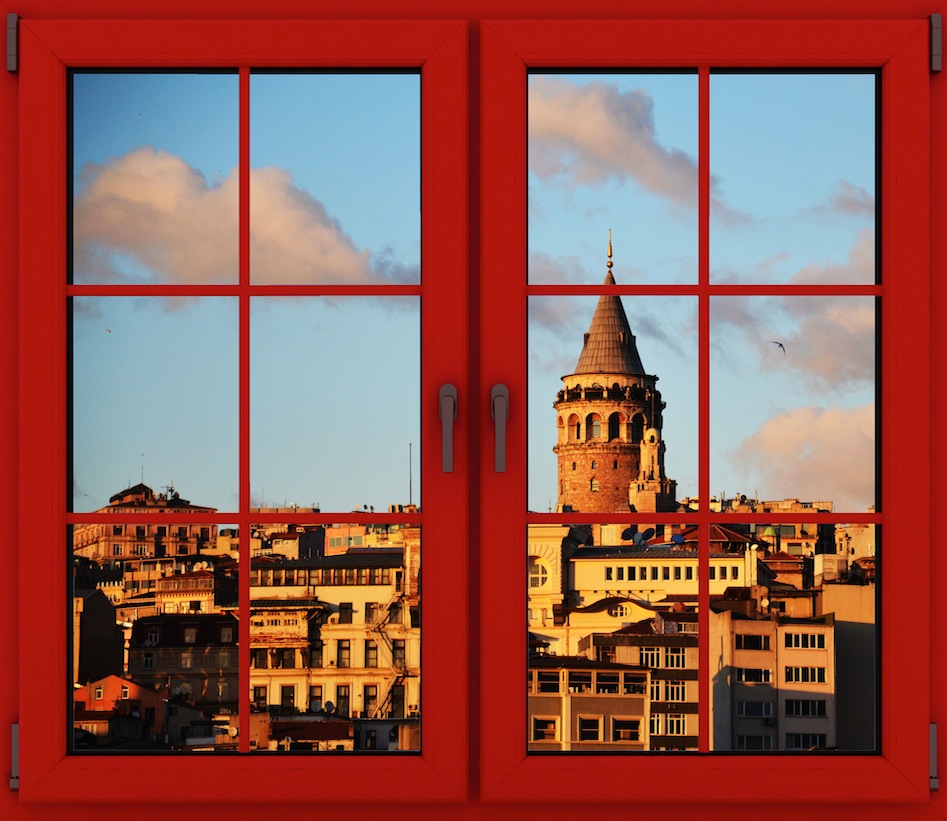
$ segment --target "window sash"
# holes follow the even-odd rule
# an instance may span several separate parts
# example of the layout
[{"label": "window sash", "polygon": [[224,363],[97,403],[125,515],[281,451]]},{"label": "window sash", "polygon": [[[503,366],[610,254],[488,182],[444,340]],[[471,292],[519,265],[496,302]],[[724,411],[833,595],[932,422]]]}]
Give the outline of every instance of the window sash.
[{"label": "window sash", "polygon": [[[19,648],[19,669],[46,670],[36,683],[19,679],[20,802],[267,802],[278,778],[282,801],[312,801],[311,783],[318,772],[321,801],[350,801],[350,784],[358,780],[362,800],[457,800],[465,792],[468,694],[466,647],[452,638],[466,630],[465,592],[431,584],[425,592],[425,608],[435,615],[425,629],[424,643],[440,647],[438,664],[425,668],[423,745],[419,755],[397,755],[365,780],[366,763],[357,756],[299,759],[293,763],[309,776],[285,779],[285,760],[250,755],[206,757],[196,762],[193,756],[110,756],[110,764],[122,777],[103,781],[94,776],[103,764],[98,756],[66,755],[68,726],[63,711],[49,707],[66,699],[66,525],[87,514],[67,514],[64,481],[66,474],[66,115],[66,73],[69,68],[255,67],[416,68],[422,76],[422,256],[426,277],[417,289],[422,298],[422,391],[435,398],[441,383],[467,384],[467,351],[463,308],[467,294],[467,24],[458,21],[62,20],[21,19],[19,24],[20,166],[20,307],[25,317],[45,317],[51,322],[20,322],[20,445],[36,459],[21,461],[19,521],[31,523],[32,540],[49,548],[44,584],[19,596],[20,619],[33,626]],[[432,551],[424,564],[429,578],[459,579],[466,572],[466,462],[462,447],[455,453],[455,473],[441,481],[436,401],[423,403],[422,429],[431,445],[423,452],[421,470],[426,477],[424,513],[417,514],[427,539],[453,544],[451,551]],[[249,610],[238,638],[242,691],[249,701]],[[252,520],[247,482],[240,512],[217,515],[215,521],[235,522],[247,529]],[[466,441],[466,416],[456,422],[455,442]],[[248,295],[250,285],[241,284],[216,290]],[[218,792],[202,789],[197,783],[227,784]],[[249,574],[243,574],[243,598],[248,607]],[[24,566],[35,566],[36,556],[23,552]],[[149,286],[139,292],[152,294],[162,287]],[[203,776],[191,777],[198,762]]]},{"label": "window sash", "polygon": [[[526,78],[530,69],[723,68],[751,69],[872,67],[881,69],[881,264],[884,275],[880,286],[883,338],[880,442],[885,476],[879,513],[861,515],[892,533],[909,532],[918,512],[928,510],[928,448],[898,448],[896,430],[911,430],[926,444],[929,432],[928,241],[929,83],[928,20],[702,20],[662,21],[622,20],[494,20],[482,24],[482,218],[481,393],[499,381],[525,386],[526,323],[524,317],[527,294],[561,295],[602,293],[593,286],[527,285],[524,268],[527,251]],[[926,578],[930,551],[925,539],[914,568],[886,562],[881,589],[881,668],[880,755],[837,755],[820,760],[817,773],[803,757],[739,756],[743,802],[857,801],[867,783],[872,801],[927,800],[927,766],[929,633],[927,588],[912,581]],[[508,671],[525,664],[526,638],[508,625],[522,623],[527,588],[524,569],[510,564],[510,572],[481,575],[482,597],[492,605],[481,612],[481,638],[491,652],[481,656],[482,677],[490,683],[492,721],[481,728],[483,792],[492,801],[588,801],[587,784],[594,780],[596,801],[625,801],[624,781],[633,766],[638,802],[661,801],[679,788],[678,773],[662,756],[604,758],[531,756],[526,754],[526,694]],[[521,550],[527,524],[550,522],[550,515],[525,512],[526,416],[523,394],[511,393],[507,474],[492,474],[482,467],[481,522],[485,533],[501,525],[510,538],[484,541],[482,567],[496,567]],[[728,779],[715,778],[727,754],[688,755],[689,796],[694,800],[723,801],[733,798]],[[709,526],[727,517],[703,511],[688,516],[701,532],[699,575],[702,601],[709,595]],[[694,286],[624,285],[620,293],[686,293],[704,299],[723,290],[704,279]],[[896,607],[915,602],[923,614],[916,635],[884,628]],[[700,686],[705,706],[710,683],[709,616],[701,613]],[[710,498],[706,411],[701,418],[702,461],[699,497]],[[712,731],[706,707],[699,715],[701,750],[708,751]],[[652,514],[593,517],[597,523],[655,521]],[[806,791],[777,787],[805,769]],[[917,661],[917,694],[898,671]],[[586,522],[588,515],[554,515],[557,524]],[[913,341],[900,333],[914,316],[920,317]],[[896,721],[894,710],[910,704],[910,716]],[[709,395],[705,355],[701,396]],[[891,480],[895,476],[917,476],[918,483]],[[748,286],[741,293],[760,293],[767,289]]]}]

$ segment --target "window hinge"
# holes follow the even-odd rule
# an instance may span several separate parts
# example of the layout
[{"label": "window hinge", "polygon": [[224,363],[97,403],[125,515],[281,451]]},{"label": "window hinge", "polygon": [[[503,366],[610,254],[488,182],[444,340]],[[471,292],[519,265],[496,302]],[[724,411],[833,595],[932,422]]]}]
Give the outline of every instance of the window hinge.
[{"label": "window hinge", "polygon": [[939,13],[934,13],[930,15],[931,59],[931,73],[939,73],[942,69],[942,15]]},{"label": "window hinge", "polygon": [[13,73],[17,72],[18,68],[18,24],[19,16],[14,13],[8,13],[6,27],[6,63],[7,71]]},{"label": "window hinge", "polygon": [[932,723],[929,727],[929,768],[930,790],[935,791],[939,790],[939,782],[937,764],[937,725]]},{"label": "window hinge", "polygon": [[11,790],[15,791],[19,790],[19,726],[17,722],[11,725],[11,775],[9,781],[9,785]]}]

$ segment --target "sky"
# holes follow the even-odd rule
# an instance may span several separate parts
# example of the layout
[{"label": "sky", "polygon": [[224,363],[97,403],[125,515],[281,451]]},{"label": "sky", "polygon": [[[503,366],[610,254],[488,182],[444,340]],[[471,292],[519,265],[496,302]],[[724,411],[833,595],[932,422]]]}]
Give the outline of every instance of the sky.
[{"label": "sky", "polygon": [[[258,74],[251,81],[251,280],[255,283],[410,284],[420,282],[420,78],[410,74]],[[317,505],[331,511],[408,502],[422,500],[418,467],[419,307],[416,297],[259,298],[251,306],[251,483],[254,503]],[[612,229],[616,280],[621,283],[694,283],[697,275],[697,79],[695,74],[535,74],[529,78],[528,277],[531,283],[599,284],[605,277],[607,230]],[[73,84],[73,280],[78,283],[234,283],[237,277],[237,78],[235,74],[79,74]],[[874,281],[875,94],[872,74],[725,74],[711,79],[711,281],[762,283],[869,283]],[[865,510],[874,494],[874,304],[865,297],[714,297],[711,308],[712,492],[835,501],[837,509]],[[237,305],[232,298],[80,298],[73,305],[74,509],[96,510],[115,492],[142,479],[157,490],[173,484],[186,499],[228,510],[237,508]],[[624,298],[645,368],[657,376],[665,403],[666,467],[681,496],[697,494],[697,300],[691,296]],[[530,297],[528,507],[543,511],[556,501],[554,395],[578,358],[595,297]]]}]

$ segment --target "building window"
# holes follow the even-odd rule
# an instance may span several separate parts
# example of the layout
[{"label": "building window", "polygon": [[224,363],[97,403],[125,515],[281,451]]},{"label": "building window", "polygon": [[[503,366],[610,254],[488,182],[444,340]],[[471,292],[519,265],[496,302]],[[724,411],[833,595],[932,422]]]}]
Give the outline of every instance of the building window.
[{"label": "building window", "polygon": [[666,662],[665,666],[668,668],[676,668],[681,669],[685,667],[685,648],[681,647],[668,647],[666,650]]},{"label": "building window", "polygon": [[265,686],[253,685],[253,702],[256,707],[264,710],[267,706],[268,701],[267,696],[267,687]]},{"label": "building window", "polygon": [[624,581],[624,575],[625,567],[616,567],[617,575],[617,581]]},{"label": "building window", "polygon": [[747,751],[771,751],[775,749],[773,736],[764,735],[736,735],[736,749]]},{"label": "building window", "polygon": [[609,566],[605,566],[605,581],[609,581],[613,580],[613,568]]},{"label": "building window", "polygon": [[532,724],[532,732],[531,737],[533,741],[558,741],[558,718],[533,717]]},{"label": "building window", "polygon": [[314,712],[322,711],[323,706],[323,689],[322,685],[310,685],[309,690],[309,711]]},{"label": "building window", "polygon": [[825,649],[825,633],[795,633],[785,632],[785,648],[814,649]]},{"label": "building window", "polygon": [[351,655],[350,640],[346,639],[337,641],[337,668],[347,668],[351,666]]},{"label": "building window", "polygon": [[112,544],[112,556],[121,556],[123,553],[123,549],[121,544]]},{"label": "building window", "polygon": [[735,637],[735,647],[739,650],[743,649],[748,650],[770,650],[770,636],[766,635],[748,634],[737,634]]},{"label": "building window", "polygon": [[367,750],[372,750],[376,749],[377,743],[377,734],[376,730],[370,729],[365,732],[365,744],[364,748]]},{"label": "building window", "polygon": [[578,741],[601,741],[601,731],[602,717],[586,717],[580,716],[578,719]]},{"label": "building window", "polygon": [[281,712],[291,712],[295,710],[295,685],[280,685],[280,706]]},{"label": "building window", "polygon": [[310,645],[310,667],[315,668],[322,668],[324,663],[323,659],[324,647],[323,641],[319,639],[314,639]]},{"label": "building window", "polygon": [[222,644],[229,644],[233,643],[233,628],[229,626],[222,626],[220,632],[220,640]]},{"label": "building window", "polygon": [[827,735],[815,733],[786,733],[785,738],[785,746],[787,750],[812,750],[826,747],[827,741]]},{"label": "building window", "polygon": [[785,666],[785,678],[786,682],[797,683],[826,683],[826,669],[823,667],[811,667]]},{"label": "building window", "polygon": [[120,698],[123,700],[128,700],[130,691],[128,686],[122,684],[120,692]]},{"label": "building window", "polygon": [[395,718],[405,718],[405,689],[404,685],[398,684],[391,687],[391,700],[390,717]]},{"label": "building window", "polygon": [[350,710],[350,685],[337,685],[336,690],[336,712],[339,716],[348,717]]},{"label": "building window", "polygon": [[597,461],[593,459],[591,462],[591,469],[593,470],[597,469]]},{"label": "building window", "polygon": [[365,685],[363,689],[363,701],[364,717],[369,718],[373,717],[378,704],[378,689],[377,685]]},{"label": "building window", "polygon": [[151,652],[146,652],[143,656],[143,669],[150,670],[155,668],[155,654]]},{"label": "building window", "polygon": [[183,635],[184,643],[187,644],[192,644],[196,643],[197,637],[197,627],[185,627]]},{"label": "building window", "polygon": [[339,606],[339,624],[349,624],[353,623],[353,604],[350,602],[342,602]]},{"label": "building window", "polygon": [[191,652],[182,652],[180,659],[180,665],[182,669],[192,669],[192,664],[193,658]]},{"label": "building window", "polygon": [[406,665],[406,660],[405,641],[401,639],[392,640],[392,658],[393,666],[397,669],[404,669]]},{"label": "building window", "polygon": [[670,581],[670,566],[662,566],[662,581]]},{"label": "building window", "polygon": [[639,657],[641,666],[653,668],[657,668],[661,666],[660,662],[661,650],[659,647],[642,646],[639,650]]},{"label": "building window", "polygon": [[225,668],[229,667],[231,662],[230,651],[226,649],[218,651],[218,658],[217,663],[219,668]]},{"label": "building window", "polygon": [[544,564],[538,558],[531,558],[529,565],[529,584],[531,589],[537,589],[545,586],[548,580],[549,573]]},{"label": "building window", "polygon": [[686,683],[682,681],[668,680],[665,685],[665,701],[670,702],[681,702],[686,701]]},{"label": "building window", "polygon": [[103,699],[104,695],[104,690],[103,686],[96,686],[94,690],[94,699],[98,701]]},{"label": "building window", "polygon": [[674,567],[674,581],[680,581],[682,577],[682,568],[678,565]]},{"label": "building window", "polygon": [[367,668],[378,668],[378,649],[376,641],[372,640],[366,640],[365,643],[364,658],[365,662],[364,666]]},{"label": "building window", "polygon": [[268,658],[268,651],[264,648],[252,648],[250,652],[251,656],[251,666],[256,669],[266,669],[268,666],[267,656]]},{"label": "building window", "polygon": [[600,488],[599,481],[594,477],[590,479],[590,483],[589,487],[590,491],[594,493],[599,492]]},{"label": "building window", "polygon": [[757,718],[772,718],[774,713],[773,702],[765,701],[760,702],[740,700],[736,702],[736,713],[738,717]]},{"label": "building window", "polygon": [[668,714],[666,717],[666,735],[686,735],[686,716],[682,714]]},{"label": "building window", "polygon": [[640,727],[641,723],[640,719],[624,718],[616,717],[612,719],[612,731],[611,740],[614,742],[623,742],[640,741]]},{"label": "building window", "polygon": [[771,680],[771,669],[749,668],[745,668],[739,667],[735,669],[735,677],[737,682],[742,683],[769,683]]},{"label": "building window", "polygon": [[826,707],[827,703],[825,699],[787,699],[785,703],[785,715],[788,717],[827,717]]}]

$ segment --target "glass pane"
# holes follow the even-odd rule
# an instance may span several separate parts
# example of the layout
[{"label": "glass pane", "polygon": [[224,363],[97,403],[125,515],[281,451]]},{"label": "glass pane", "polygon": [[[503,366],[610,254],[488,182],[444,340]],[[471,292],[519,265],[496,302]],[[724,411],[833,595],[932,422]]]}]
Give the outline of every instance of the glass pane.
[{"label": "glass pane", "polygon": [[253,505],[263,507],[296,505],[333,511],[387,510],[389,505],[419,503],[421,477],[417,471],[420,423],[420,303],[416,297],[380,297],[304,298],[257,298],[251,304],[251,465]]},{"label": "glass pane", "polygon": [[568,526],[542,524],[528,526],[529,663],[528,668],[528,746],[530,751],[667,751],[697,750],[698,741],[698,552],[693,529],[679,525],[633,526],[616,525]]},{"label": "glass pane", "polygon": [[529,298],[529,506],[532,511],[571,510],[577,512],[674,512],[680,501],[697,493],[697,299],[685,297],[604,297],[533,296]]},{"label": "glass pane", "polygon": [[420,750],[420,527],[408,525],[361,525],[338,523],[325,526],[255,525],[251,585],[251,686],[253,749],[273,751],[309,751]]},{"label": "glass pane", "polygon": [[251,78],[251,280],[256,284],[384,284],[420,282],[420,77],[409,73],[302,73],[288,74],[254,73]]},{"label": "glass pane", "polygon": [[72,74],[72,278],[75,283],[165,283],[180,284],[236,282],[238,275],[238,79],[236,74],[131,72],[127,73],[77,72]]},{"label": "glass pane", "polygon": [[233,612],[238,580],[233,528],[187,521],[187,511],[176,510],[162,525],[123,522],[121,513],[168,512],[168,499],[151,495],[148,488],[138,485],[112,501],[102,512],[110,514],[108,522],[74,525],[71,544],[72,612],[72,752],[121,751],[223,751],[237,748],[238,621]]},{"label": "glass pane", "polygon": [[[740,555],[712,546],[710,588],[728,587],[711,605],[711,642],[721,649],[711,681],[715,751],[873,751],[877,749],[877,628],[875,560],[877,547],[875,525],[810,523],[772,525],[728,523],[728,531],[741,534],[749,542]],[[743,566],[743,581],[735,580],[732,573]]]},{"label": "glass pane", "polygon": [[876,201],[876,79],[875,73],[773,73],[761,74],[713,73],[711,77],[711,173],[724,202],[714,196],[711,208],[711,277],[714,282],[871,284],[876,280],[875,237]]},{"label": "glass pane", "polygon": [[876,499],[876,303],[873,297],[715,297],[711,299],[711,483],[717,495],[710,501],[726,508],[735,500],[799,500],[827,510],[861,512],[873,509]]},{"label": "glass pane", "polygon": [[237,387],[237,300],[228,298],[80,297],[72,298],[71,405],[72,506],[77,512],[103,509],[116,492],[141,484],[180,503],[179,491],[201,507],[237,509],[238,428]]},{"label": "glass pane", "polygon": [[697,281],[697,215],[698,191],[697,156],[697,74],[689,73],[531,74],[528,79],[529,201],[529,282],[534,283],[601,283],[600,260],[605,229],[613,228],[626,283]]}]

